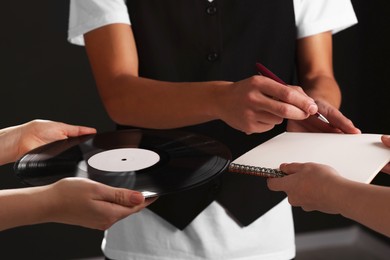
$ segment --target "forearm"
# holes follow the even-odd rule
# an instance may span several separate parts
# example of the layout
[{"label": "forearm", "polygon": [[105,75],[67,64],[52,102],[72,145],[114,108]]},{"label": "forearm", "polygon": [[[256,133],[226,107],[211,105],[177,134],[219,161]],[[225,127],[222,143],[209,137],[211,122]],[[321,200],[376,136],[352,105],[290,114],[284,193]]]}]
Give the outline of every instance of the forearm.
[{"label": "forearm", "polygon": [[115,122],[120,124],[151,128],[172,128],[201,123],[216,119],[215,100],[219,95],[219,85],[228,84],[224,82],[190,83],[176,83],[159,81],[138,77],[138,57],[134,37],[130,26],[122,24],[112,24],[94,30],[84,35],[86,45],[86,49],[92,68],[101,98],[108,113]]},{"label": "forearm", "polygon": [[299,83],[309,95],[316,100],[324,100],[339,109],[341,102],[341,94],[340,89],[334,77],[332,55],[332,36],[331,32],[325,32],[323,33],[308,37],[298,40],[297,44],[298,66]]},{"label": "forearm", "polygon": [[213,120],[221,120],[234,128],[247,133],[264,132],[281,123],[284,118],[299,120],[305,119],[316,107],[312,100],[295,89],[286,87],[272,80],[259,76],[255,76],[236,82],[217,81],[203,82],[166,82],[143,78],[138,76],[138,57],[134,37],[130,26],[121,24],[112,24],[93,30],[84,35],[88,55],[102,101],[109,115],[116,123],[140,127],[164,129],[193,125],[207,122]]},{"label": "forearm", "polygon": [[333,202],[343,216],[354,220],[370,228],[387,236],[390,236],[390,209],[389,205],[390,195],[390,190],[388,187],[384,187],[373,185],[369,185],[350,181],[346,181],[347,184],[338,189],[332,196],[333,198]]},{"label": "forearm", "polygon": [[0,191],[0,230],[3,230],[19,226],[35,224],[41,223],[49,221],[48,216],[49,211],[48,202],[51,199],[44,195],[47,187],[36,187],[32,188],[4,190]]},{"label": "forearm", "polygon": [[202,123],[217,119],[217,103],[230,83],[226,82],[177,83],[165,82],[147,79],[129,75],[119,76],[106,82],[102,81],[99,85],[99,90],[102,100],[109,115],[116,123],[141,127],[154,128],[173,128]]}]

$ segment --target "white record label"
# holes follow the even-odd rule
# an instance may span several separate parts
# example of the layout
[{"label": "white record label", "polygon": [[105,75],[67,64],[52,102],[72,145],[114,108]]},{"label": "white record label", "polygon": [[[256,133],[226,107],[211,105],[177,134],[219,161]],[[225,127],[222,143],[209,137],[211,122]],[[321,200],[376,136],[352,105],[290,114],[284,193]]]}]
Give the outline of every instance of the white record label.
[{"label": "white record label", "polygon": [[122,172],[135,171],[147,168],[155,164],[160,160],[160,156],[155,152],[149,150],[136,148],[121,148],[119,149],[113,149],[98,153],[92,156],[88,160],[88,165],[96,169],[109,172]]}]

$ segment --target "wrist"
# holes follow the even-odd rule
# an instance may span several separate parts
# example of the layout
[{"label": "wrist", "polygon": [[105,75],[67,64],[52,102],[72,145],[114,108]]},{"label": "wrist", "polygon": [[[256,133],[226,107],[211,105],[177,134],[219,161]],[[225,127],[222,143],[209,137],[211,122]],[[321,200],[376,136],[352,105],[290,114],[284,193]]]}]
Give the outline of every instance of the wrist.
[{"label": "wrist", "polygon": [[0,130],[0,165],[1,165],[13,162],[19,158],[17,158],[20,139],[21,125],[17,125],[19,126],[14,126],[6,128]]},{"label": "wrist", "polygon": [[232,83],[230,82],[217,81],[212,83],[210,94],[210,98],[212,99],[208,103],[210,107],[210,109],[206,112],[208,112],[210,117],[214,120],[221,119],[223,118],[223,113],[228,110],[228,108],[232,106],[232,104],[229,97],[230,97],[229,93],[230,93],[232,89],[231,88]]},{"label": "wrist", "polygon": [[58,217],[59,219],[58,213],[61,208],[61,197],[58,196],[58,193],[56,187],[57,185],[58,184],[54,183],[52,184],[41,187],[40,186],[41,190],[37,195],[37,199],[39,200],[39,205],[41,214],[39,215],[40,219],[44,222],[58,222]]},{"label": "wrist", "polygon": [[332,202],[335,207],[336,211],[343,216],[348,218],[351,210],[356,209],[354,204],[356,204],[354,201],[357,194],[354,194],[354,187],[355,183],[349,180],[339,177],[339,180],[335,186],[334,184],[334,191],[332,194]]},{"label": "wrist", "polygon": [[333,76],[323,75],[318,76],[310,78],[307,78],[302,81],[302,86],[305,92],[312,98],[316,101],[328,103],[337,108],[339,108],[341,104],[341,97],[342,99],[341,91],[336,81]]}]

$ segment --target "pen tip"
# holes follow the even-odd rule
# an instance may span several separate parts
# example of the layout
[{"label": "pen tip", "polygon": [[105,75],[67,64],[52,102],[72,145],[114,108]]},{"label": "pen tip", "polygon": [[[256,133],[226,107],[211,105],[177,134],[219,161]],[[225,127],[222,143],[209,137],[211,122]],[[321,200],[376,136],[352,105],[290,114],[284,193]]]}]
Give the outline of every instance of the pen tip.
[{"label": "pen tip", "polygon": [[328,124],[330,123],[322,114],[318,113],[317,112],[317,117],[322,121]]}]

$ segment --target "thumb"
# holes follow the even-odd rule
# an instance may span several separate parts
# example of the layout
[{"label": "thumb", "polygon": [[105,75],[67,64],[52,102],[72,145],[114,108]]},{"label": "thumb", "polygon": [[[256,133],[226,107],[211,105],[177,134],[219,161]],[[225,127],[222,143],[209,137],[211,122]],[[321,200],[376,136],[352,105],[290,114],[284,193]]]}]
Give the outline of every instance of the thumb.
[{"label": "thumb", "polygon": [[113,203],[116,204],[127,207],[133,207],[142,204],[145,200],[144,196],[140,192],[126,189],[122,188],[116,188],[104,185],[102,185],[101,188],[100,200]]},{"label": "thumb", "polygon": [[382,141],[384,145],[385,145],[390,148],[390,135],[383,135],[381,138]]},{"label": "thumb", "polygon": [[117,189],[114,193],[114,200],[113,202],[120,205],[129,207],[133,207],[142,204],[145,200],[144,196],[139,192],[130,190],[122,189]]}]

